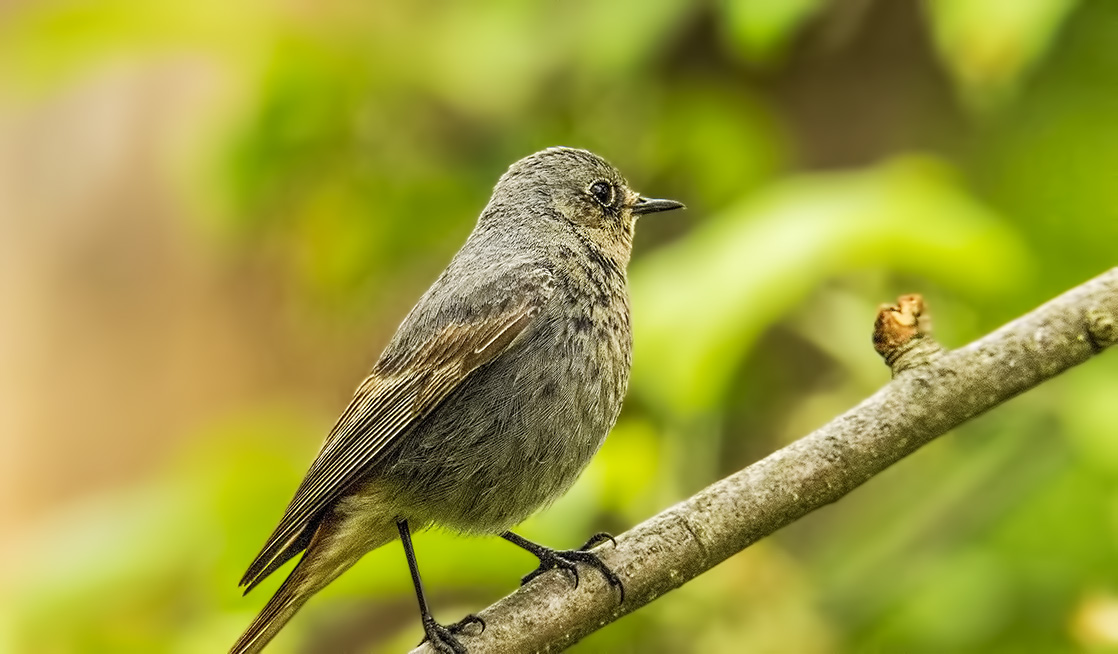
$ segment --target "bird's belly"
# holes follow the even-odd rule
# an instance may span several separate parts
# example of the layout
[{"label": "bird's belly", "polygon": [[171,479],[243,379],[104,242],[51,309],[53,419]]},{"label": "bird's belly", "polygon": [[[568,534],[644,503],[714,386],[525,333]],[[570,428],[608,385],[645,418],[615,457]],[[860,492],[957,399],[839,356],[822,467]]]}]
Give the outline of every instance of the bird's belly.
[{"label": "bird's belly", "polygon": [[409,507],[412,521],[434,523],[457,531],[495,533],[509,528],[561,495],[572,485],[604,440],[619,413],[629,374],[628,342],[601,343],[589,338],[552,338],[517,349],[476,373],[400,442],[400,448],[382,473],[401,491],[401,507]]}]

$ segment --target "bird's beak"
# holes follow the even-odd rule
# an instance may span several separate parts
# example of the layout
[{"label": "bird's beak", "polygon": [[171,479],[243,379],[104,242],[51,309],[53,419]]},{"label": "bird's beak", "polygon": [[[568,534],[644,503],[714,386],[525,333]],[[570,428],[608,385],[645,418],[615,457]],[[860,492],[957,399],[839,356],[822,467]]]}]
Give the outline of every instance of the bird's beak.
[{"label": "bird's beak", "polygon": [[665,199],[655,199],[639,196],[631,209],[633,213],[639,215],[685,208],[684,204],[675,200]]}]

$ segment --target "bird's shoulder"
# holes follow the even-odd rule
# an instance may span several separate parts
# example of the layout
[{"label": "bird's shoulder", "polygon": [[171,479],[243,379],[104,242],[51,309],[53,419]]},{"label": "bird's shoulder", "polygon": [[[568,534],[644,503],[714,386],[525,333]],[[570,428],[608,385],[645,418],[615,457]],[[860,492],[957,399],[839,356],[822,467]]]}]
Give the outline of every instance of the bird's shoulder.
[{"label": "bird's shoulder", "polygon": [[447,345],[460,340],[464,346],[503,325],[522,320],[530,314],[533,318],[546,306],[556,291],[556,273],[547,260],[536,256],[511,255],[486,257],[464,256],[461,251],[420,299],[401,323],[373,370],[374,375],[388,373],[429,349],[436,343]]}]

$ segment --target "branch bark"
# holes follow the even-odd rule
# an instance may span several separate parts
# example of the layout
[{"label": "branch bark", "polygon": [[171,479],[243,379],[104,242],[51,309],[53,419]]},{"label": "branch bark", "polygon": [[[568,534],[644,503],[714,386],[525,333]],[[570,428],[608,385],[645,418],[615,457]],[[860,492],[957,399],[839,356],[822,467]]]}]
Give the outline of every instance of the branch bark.
[{"label": "branch bark", "polygon": [[[820,507],[830,504],[939,435],[1060,373],[1093,357],[1118,341],[1118,268],[1114,268],[964,347],[951,351],[942,350],[926,331],[923,303],[918,296],[907,296],[879,313],[874,336],[875,346],[893,370],[894,379],[869,398],[816,431],[651,518],[595,550],[626,584],[624,604],[598,574],[585,570],[576,589],[564,573],[545,574],[479,613],[487,625],[482,633],[464,633],[461,639],[471,654],[560,651],[607,624],[667,593],[755,542]],[[433,654],[429,645],[422,645],[411,654]]]}]

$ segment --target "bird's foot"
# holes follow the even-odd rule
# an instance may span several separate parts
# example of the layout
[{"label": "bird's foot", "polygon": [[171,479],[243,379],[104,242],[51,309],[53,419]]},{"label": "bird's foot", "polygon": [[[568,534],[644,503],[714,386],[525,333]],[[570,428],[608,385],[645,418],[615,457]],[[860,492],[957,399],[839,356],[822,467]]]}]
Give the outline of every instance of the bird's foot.
[{"label": "bird's foot", "polygon": [[612,543],[615,548],[617,544],[615,538],[610,534],[606,532],[598,532],[590,537],[578,550],[590,550],[608,541]]},{"label": "bird's foot", "polygon": [[430,642],[433,648],[441,654],[467,654],[467,648],[456,638],[469,626],[475,624],[480,625],[482,632],[486,626],[485,621],[476,615],[470,614],[460,621],[446,626],[441,625],[430,615],[423,616],[422,620],[425,633],[425,638],[419,643]]},{"label": "bird's foot", "polygon": [[573,579],[574,588],[578,587],[580,579],[577,564],[583,563],[599,571],[605,578],[608,584],[619,591],[620,598],[619,603],[624,602],[624,587],[622,581],[601,559],[597,554],[589,550],[607,541],[616,542],[610,534],[602,532],[594,535],[581,547],[575,550],[555,550],[537,545],[529,551],[536,555],[540,562],[537,568],[522,578],[521,582],[522,586],[545,572],[555,569],[563,570],[570,573]]},{"label": "bird's foot", "polygon": [[469,614],[461,620],[446,627],[454,634],[461,634],[471,625],[478,625],[480,628],[477,633],[478,635],[486,630],[486,621],[475,614]]}]

